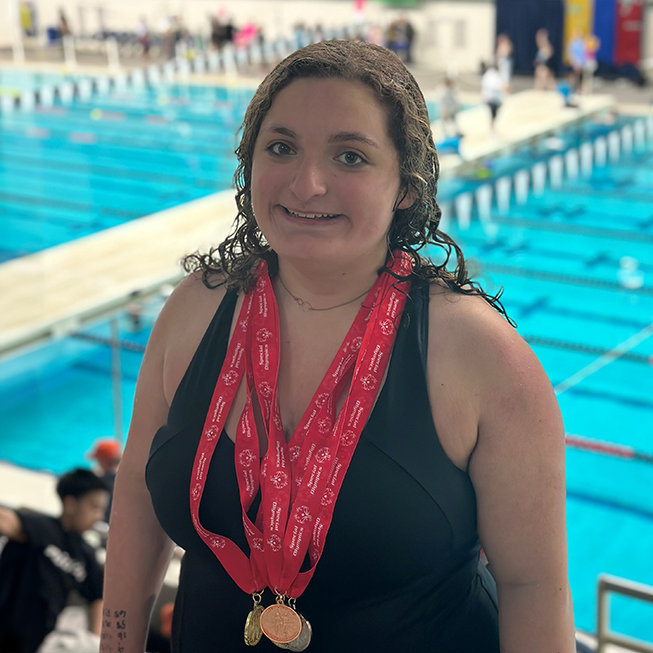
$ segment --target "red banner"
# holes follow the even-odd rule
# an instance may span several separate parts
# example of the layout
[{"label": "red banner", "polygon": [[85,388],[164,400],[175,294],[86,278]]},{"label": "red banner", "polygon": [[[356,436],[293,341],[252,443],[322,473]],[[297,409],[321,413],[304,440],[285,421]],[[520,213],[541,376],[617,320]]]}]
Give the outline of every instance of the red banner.
[{"label": "red banner", "polygon": [[617,15],[617,22],[615,32],[615,64],[619,65],[628,64],[639,64],[641,55],[641,45],[643,21],[643,0],[618,0]]}]

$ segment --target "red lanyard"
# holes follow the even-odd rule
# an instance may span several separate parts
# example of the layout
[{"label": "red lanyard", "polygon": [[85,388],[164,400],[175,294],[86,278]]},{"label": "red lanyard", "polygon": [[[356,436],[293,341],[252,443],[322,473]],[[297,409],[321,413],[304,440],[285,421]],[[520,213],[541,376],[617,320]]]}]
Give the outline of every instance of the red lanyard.
[{"label": "red lanyard", "polygon": [[[338,494],[361,433],[374,404],[389,360],[410,281],[399,281],[389,272],[383,272],[368,294],[340,348],[290,440],[286,442],[277,399],[277,379],[279,363],[279,333],[277,304],[265,263],[260,263],[256,287],[246,295],[212,398],[196,454],[191,478],[190,505],[192,520],[197,532],[239,587],[251,595],[267,586],[275,593],[297,598],[305,589],[321,556]],[[249,557],[230,539],[208,531],[199,522],[199,509],[210,461],[244,373],[247,381],[247,399],[236,432],[235,464],[240,494],[244,530],[250,549]],[[266,430],[268,450],[259,464],[259,437],[256,429],[251,393],[256,393]],[[411,260],[404,252],[396,251],[389,269],[400,277],[407,277],[411,270]],[[336,402],[354,368],[345,405],[337,416],[335,412]],[[261,504],[254,524],[246,515],[260,487]],[[299,572],[307,553],[311,564],[308,570]]]}]

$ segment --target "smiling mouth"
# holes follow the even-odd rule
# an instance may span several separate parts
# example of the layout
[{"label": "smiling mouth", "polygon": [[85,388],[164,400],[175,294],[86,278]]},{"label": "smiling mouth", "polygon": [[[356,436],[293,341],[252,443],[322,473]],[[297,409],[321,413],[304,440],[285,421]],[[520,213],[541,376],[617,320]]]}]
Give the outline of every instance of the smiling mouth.
[{"label": "smiling mouth", "polygon": [[287,214],[294,217],[311,220],[327,220],[335,218],[340,216],[341,214],[318,213],[314,213],[302,212],[293,211],[285,207],[283,207]]}]

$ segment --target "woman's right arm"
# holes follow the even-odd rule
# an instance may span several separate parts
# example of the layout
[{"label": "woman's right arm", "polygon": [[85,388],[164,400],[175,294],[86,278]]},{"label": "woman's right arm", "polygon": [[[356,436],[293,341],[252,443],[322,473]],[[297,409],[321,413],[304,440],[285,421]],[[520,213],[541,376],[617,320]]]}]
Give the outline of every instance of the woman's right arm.
[{"label": "woman's right arm", "polygon": [[157,320],[148,343],[138,379],[128,439],[116,479],[110,524],[104,584],[104,599],[101,653],[143,653],[152,609],[161,587],[174,547],[157,520],[145,482],[145,470],[152,440],[157,430],[167,422],[169,407],[178,385],[224,293],[223,287],[211,291],[202,282],[198,273],[187,276],[169,298]]},{"label": "woman's right arm", "polygon": [[174,547],[160,526],[153,510],[149,494],[145,484],[145,468],[154,432],[167,421],[168,407],[163,390],[163,381],[166,335],[165,316],[163,312],[154,328],[146,349],[138,379],[135,395],[132,419],[127,442],[115,483],[105,569],[102,622],[101,653],[143,653],[145,646],[151,611],[161,586]]},{"label": "woman's right arm", "polygon": [[180,284],[167,301],[155,324],[146,349],[138,379],[128,439],[116,479],[110,524],[105,571],[103,620],[101,653],[143,653],[152,609],[161,587],[174,546],[162,529],[155,515],[145,481],[145,469],[152,440],[157,430],[167,421],[170,402],[223,292],[208,291],[198,275],[190,275]]}]

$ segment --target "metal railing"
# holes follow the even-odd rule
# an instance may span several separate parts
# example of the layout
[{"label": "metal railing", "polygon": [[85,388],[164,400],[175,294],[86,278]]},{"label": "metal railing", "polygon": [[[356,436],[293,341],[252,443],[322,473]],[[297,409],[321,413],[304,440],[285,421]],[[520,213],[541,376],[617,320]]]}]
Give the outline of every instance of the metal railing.
[{"label": "metal railing", "polygon": [[653,604],[653,587],[608,575],[600,575],[598,583],[598,631],[597,640],[598,644],[597,653],[607,653],[606,645],[611,644],[623,647],[628,650],[638,653],[653,653],[653,645],[630,637],[615,633],[609,630],[609,604],[610,592]]}]

